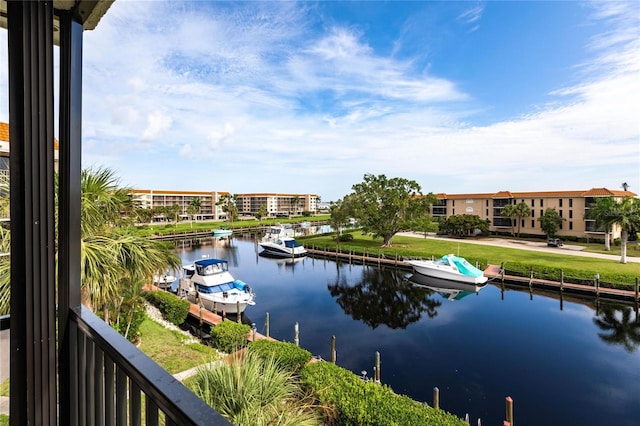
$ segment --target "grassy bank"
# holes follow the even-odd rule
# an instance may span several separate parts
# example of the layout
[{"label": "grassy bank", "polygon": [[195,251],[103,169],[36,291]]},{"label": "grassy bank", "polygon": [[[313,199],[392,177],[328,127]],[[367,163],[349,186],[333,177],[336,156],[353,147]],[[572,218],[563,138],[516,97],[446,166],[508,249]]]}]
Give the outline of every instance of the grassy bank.
[{"label": "grassy bank", "polygon": [[354,240],[338,244],[333,239],[333,235],[311,236],[304,239],[304,244],[309,247],[313,246],[332,248],[338,247],[343,251],[353,250],[358,253],[367,252],[374,256],[380,254],[393,258],[420,258],[439,257],[447,253],[459,254],[474,263],[500,265],[503,261],[508,269],[510,265],[527,265],[537,270],[560,269],[569,272],[578,273],[588,279],[593,278],[595,274],[599,274],[602,281],[632,286],[636,277],[640,277],[640,263],[635,263],[620,264],[618,260],[608,260],[528,250],[468,243],[463,240],[443,240],[402,236],[398,235],[393,238],[393,246],[389,248],[381,248],[382,239],[374,239],[359,232],[353,232]]},{"label": "grassy bank", "polygon": [[217,351],[211,347],[196,343],[185,343],[187,338],[181,333],[168,329],[152,320],[147,317],[142,324],[140,329],[141,335],[141,343],[138,348],[172,375],[206,363],[216,360],[219,356]]}]

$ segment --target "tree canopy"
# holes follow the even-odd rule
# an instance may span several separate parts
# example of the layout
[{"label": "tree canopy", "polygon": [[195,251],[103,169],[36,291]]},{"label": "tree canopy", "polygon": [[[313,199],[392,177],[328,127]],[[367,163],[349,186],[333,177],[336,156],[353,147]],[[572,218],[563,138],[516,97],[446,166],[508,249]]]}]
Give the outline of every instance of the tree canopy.
[{"label": "tree canopy", "polygon": [[554,208],[547,208],[544,214],[536,219],[540,222],[541,228],[549,238],[555,237],[560,226],[564,220]]},{"label": "tree canopy", "polygon": [[356,184],[352,186],[353,192],[344,198],[343,202],[346,206],[352,217],[357,218],[363,232],[372,234],[374,238],[379,237],[383,238],[383,247],[389,247],[395,234],[401,231],[411,229],[412,224],[430,217],[429,209],[435,198],[432,194],[426,195],[422,194],[420,185],[415,181],[402,178],[388,178],[384,175],[365,174],[363,182]]}]

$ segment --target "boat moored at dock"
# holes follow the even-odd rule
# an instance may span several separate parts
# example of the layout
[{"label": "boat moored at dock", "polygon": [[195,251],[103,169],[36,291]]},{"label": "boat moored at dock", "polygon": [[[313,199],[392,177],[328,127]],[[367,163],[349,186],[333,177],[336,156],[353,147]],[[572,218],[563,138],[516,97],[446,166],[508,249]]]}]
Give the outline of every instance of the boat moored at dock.
[{"label": "boat moored at dock", "polygon": [[306,256],[307,252],[305,248],[300,243],[295,240],[293,227],[289,226],[276,225],[268,228],[265,235],[259,243],[259,246],[264,250],[260,253],[267,255],[277,257],[289,257],[287,258]]},{"label": "boat moored at dock", "polygon": [[481,270],[473,266],[465,259],[452,254],[448,254],[438,259],[429,261],[417,260],[411,260],[407,262],[413,267],[415,272],[427,276],[466,283],[479,284],[487,283],[488,279]]}]

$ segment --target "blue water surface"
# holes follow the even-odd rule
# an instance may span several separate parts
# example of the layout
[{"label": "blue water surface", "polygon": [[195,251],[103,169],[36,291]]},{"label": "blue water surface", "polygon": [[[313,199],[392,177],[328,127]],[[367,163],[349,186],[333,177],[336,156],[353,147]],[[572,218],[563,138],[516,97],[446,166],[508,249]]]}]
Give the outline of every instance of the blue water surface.
[{"label": "blue water surface", "polygon": [[337,344],[337,364],[358,374],[363,370],[373,377],[376,351],[380,353],[382,382],[392,387],[394,391],[431,404],[434,386],[440,388],[440,407],[463,418],[468,413],[473,425],[479,417],[484,425],[501,425],[505,415],[505,397],[514,399],[514,423],[521,425],[640,425],[640,322],[634,306],[576,298],[560,300],[559,295],[530,294],[526,291],[502,288],[493,284],[454,300],[448,300],[447,295],[411,284],[407,279],[407,272],[307,258],[282,260],[262,257],[255,241],[234,238],[230,240],[207,239],[194,246],[186,242],[177,244],[177,253],[186,263],[205,256],[227,259],[234,278],[247,282],[256,293],[256,305],[246,309],[245,321],[255,323],[259,332],[265,333],[265,318],[269,312],[271,337],[284,341],[294,342],[294,324],[299,323],[299,345],[326,360],[330,359],[331,336],[335,336]]}]

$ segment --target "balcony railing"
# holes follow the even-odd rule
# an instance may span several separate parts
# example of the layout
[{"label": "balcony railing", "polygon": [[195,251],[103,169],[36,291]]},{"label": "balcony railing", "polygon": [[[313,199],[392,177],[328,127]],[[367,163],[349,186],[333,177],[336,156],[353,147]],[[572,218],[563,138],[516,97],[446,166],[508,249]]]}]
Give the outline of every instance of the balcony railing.
[{"label": "balcony railing", "polygon": [[114,425],[139,425],[143,423],[147,425],[158,425],[163,420],[165,425],[209,425],[214,426],[231,425],[228,421],[200,399],[181,383],[103,321],[84,307],[71,310],[70,320],[77,325],[77,369],[75,373],[77,381],[77,408],[70,411],[78,413],[79,424]]}]

